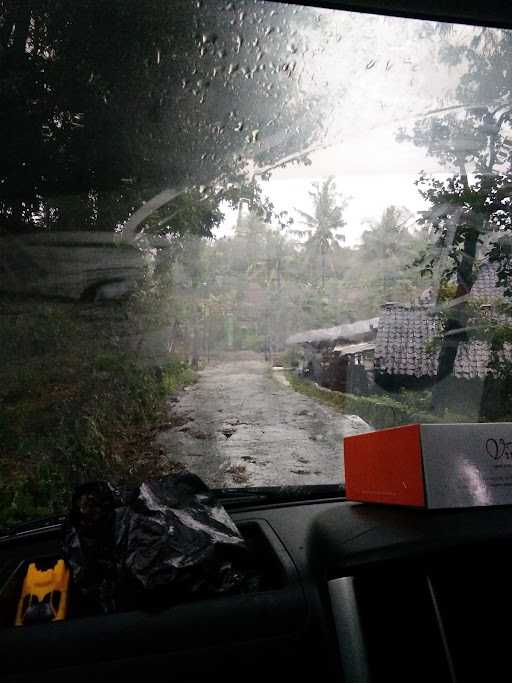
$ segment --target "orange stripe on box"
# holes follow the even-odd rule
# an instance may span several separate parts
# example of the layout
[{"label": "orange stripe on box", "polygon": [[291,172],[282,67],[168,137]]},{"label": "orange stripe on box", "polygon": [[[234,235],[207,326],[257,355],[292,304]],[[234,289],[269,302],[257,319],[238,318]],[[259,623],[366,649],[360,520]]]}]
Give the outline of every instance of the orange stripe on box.
[{"label": "orange stripe on box", "polygon": [[425,507],[424,481],[422,464],[420,424],[402,426],[344,438],[345,483],[347,499],[368,502],[377,502],[421,507]]}]

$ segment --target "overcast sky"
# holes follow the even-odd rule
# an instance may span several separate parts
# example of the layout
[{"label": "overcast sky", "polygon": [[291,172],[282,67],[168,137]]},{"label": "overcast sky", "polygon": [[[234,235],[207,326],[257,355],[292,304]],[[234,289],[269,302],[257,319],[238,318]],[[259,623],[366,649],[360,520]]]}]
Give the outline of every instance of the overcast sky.
[{"label": "overcast sky", "polygon": [[[471,40],[475,28],[455,25],[445,34],[436,30],[433,22],[321,10],[310,10],[319,14],[320,22],[303,38],[302,59],[296,53],[299,95],[322,104],[318,125],[324,147],[309,154],[312,165],[290,165],[272,171],[271,180],[263,184],[264,192],[273,202],[278,210],[287,210],[294,216],[294,208],[309,212],[313,208],[308,192],[313,181],[335,176],[339,193],[350,199],[345,215],[347,245],[357,244],[366,226],[365,221],[378,219],[386,207],[392,205],[404,206],[414,212],[427,208],[413,183],[421,171],[438,174],[448,171],[411,143],[397,143],[396,135],[400,126],[410,130],[417,119],[430,115],[438,108],[460,105],[455,96],[462,68],[449,66],[439,58],[439,49],[448,34],[451,44],[464,44]],[[229,211],[217,236],[231,235],[237,212]],[[266,145],[263,126],[259,146]]]},{"label": "overcast sky", "polygon": [[[367,228],[366,221],[379,219],[386,207],[392,205],[403,206],[414,212],[425,209],[426,205],[414,184],[421,170],[436,174],[447,173],[436,161],[426,156],[423,150],[408,143],[397,143],[393,131],[378,129],[364,139],[354,140],[311,154],[312,166],[290,166],[273,171],[270,181],[262,183],[265,195],[269,197],[278,211],[286,210],[298,220],[295,209],[311,212],[312,204],[308,191],[313,183],[334,175],[339,193],[350,201],[344,215],[347,224],[344,231],[347,245],[352,246],[358,243],[362,232]],[[232,235],[237,216],[237,211],[228,211],[224,223],[216,233],[217,237]]]}]

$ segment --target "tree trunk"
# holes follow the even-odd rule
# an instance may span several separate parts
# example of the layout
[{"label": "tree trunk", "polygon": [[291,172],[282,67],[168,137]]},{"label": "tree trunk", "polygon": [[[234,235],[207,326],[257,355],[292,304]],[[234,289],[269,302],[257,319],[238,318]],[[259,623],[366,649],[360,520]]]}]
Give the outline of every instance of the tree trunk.
[{"label": "tree trunk", "polygon": [[198,308],[194,302],[192,309],[192,342],[191,365],[192,369],[198,370],[199,366],[200,354],[200,323],[199,316],[200,316]]},{"label": "tree trunk", "polygon": [[198,370],[199,366],[199,337],[197,325],[194,321],[192,344],[191,366],[193,370]]},{"label": "tree trunk", "polygon": [[[433,391],[433,404],[436,411],[441,412],[446,408],[450,408],[449,401],[443,388],[438,382],[454,374],[454,368],[457,354],[460,343],[467,340],[467,334],[466,330],[468,317],[467,303],[466,298],[470,293],[475,280],[475,272],[474,265],[478,244],[479,232],[476,228],[468,232],[464,241],[462,258],[457,271],[457,288],[454,300],[454,304],[449,310],[447,319],[444,328],[443,340],[439,356],[439,361],[436,384]],[[469,186],[464,161],[459,161],[460,173],[465,190],[469,190]],[[455,233],[459,228],[457,225]]]}]

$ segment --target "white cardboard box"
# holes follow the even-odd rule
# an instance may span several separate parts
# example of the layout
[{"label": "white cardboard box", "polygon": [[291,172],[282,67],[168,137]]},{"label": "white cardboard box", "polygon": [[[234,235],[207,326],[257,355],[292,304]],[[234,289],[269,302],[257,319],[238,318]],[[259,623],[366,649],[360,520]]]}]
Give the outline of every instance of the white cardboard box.
[{"label": "white cardboard box", "polygon": [[387,429],[346,438],[344,444],[346,489],[348,498],[353,500],[417,506],[435,509],[512,504],[512,423],[464,423],[458,424],[421,424]]}]

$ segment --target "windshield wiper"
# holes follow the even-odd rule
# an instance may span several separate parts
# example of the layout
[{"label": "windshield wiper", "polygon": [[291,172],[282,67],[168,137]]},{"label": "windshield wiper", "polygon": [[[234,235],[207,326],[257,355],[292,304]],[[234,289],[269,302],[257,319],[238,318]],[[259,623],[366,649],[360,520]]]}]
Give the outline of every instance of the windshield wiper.
[{"label": "windshield wiper", "polygon": [[28,522],[18,523],[5,528],[0,528],[0,543],[15,538],[19,538],[25,536],[43,533],[44,534],[60,529],[65,519],[61,514],[56,516],[41,518]]},{"label": "windshield wiper", "polygon": [[338,499],[345,497],[345,488],[343,484],[323,485],[278,486],[224,489],[214,489],[213,491],[223,505],[228,509],[257,505],[319,500],[331,498]]},{"label": "windshield wiper", "polygon": [[[330,499],[339,499],[345,497],[345,489],[343,484],[328,485],[277,486],[223,489],[211,489],[225,509],[236,509],[262,505]],[[60,529],[64,521],[65,516],[54,516],[16,524],[7,528],[0,528],[0,543],[29,535],[50,533]]]}]

